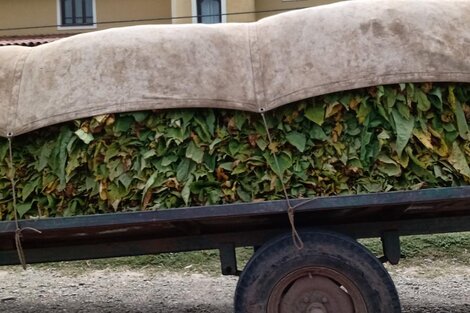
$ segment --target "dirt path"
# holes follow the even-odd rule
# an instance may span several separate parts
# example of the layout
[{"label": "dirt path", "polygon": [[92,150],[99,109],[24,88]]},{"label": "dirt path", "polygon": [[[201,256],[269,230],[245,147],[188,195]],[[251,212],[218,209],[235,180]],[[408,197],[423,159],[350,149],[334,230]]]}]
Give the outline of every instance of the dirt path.
[{"label": "dirt path", "polygon": [[[205,274],[160,272],[147,269],[139,270],[113,269],[101,270],[90,270],[83,273],[76,273],[50,268],[32,268],[24,272],[15,267],[0,268],[0,312],[11,313],[99,312],[122,313],[126,312],[157,313],[180,313],[184,312],[199,313],[229,313],[233,311],[232,299],[237,279],[233,277],[224,277]],[[435,264],[427,266],[404,266],[391,269],[395,281],[401,297],[405,313],[470,313],[470,268],[462,266],[454,266],[447,264]]]}]

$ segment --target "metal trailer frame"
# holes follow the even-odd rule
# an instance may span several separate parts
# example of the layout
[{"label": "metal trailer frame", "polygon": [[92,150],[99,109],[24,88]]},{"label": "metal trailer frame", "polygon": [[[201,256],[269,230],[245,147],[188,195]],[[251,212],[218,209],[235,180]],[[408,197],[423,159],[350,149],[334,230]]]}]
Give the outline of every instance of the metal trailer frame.
[{"label": "metal trailer frame", "polygon": [[[236,247],[249,246],[258,247],[273,238],[291,231],[287,216],[287,201],[267,201],[255,203],[243,203],[164,210],[160,211],[105,214],[101,215],[31,220],[20,220],[20,227],[24,228],[22,242],[27,263],[50,262],[188,251],[218,249],[220,254],[222,273],[226,275],[236,275],[240,273],[237,267],[235,251]],[[470,231],[470,186],[420,190],[311,198],[291,200],[296,209],[295,221],[297,229],[310,229],[329,230],[345,234],[355,238],[381,237],[385,255],[380,259],[396,265],[400,257],[400,247],[399,236],[452,232]],[[16,225],[14,221],[0,222],[0,265],[10,265],[19,264],[15,241]],[[42,233],[29,231],[32,227]]]}]

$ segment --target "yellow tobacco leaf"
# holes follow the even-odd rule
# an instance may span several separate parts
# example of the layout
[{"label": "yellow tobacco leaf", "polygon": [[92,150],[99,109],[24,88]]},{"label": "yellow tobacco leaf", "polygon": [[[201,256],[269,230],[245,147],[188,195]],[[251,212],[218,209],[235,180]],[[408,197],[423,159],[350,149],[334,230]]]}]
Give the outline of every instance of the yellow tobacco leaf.
[{"label": "yellow tobacco leaf", "polygon": [[414,129],[413,130],[413,135],[427,148],[431,150],[435,149],[434,148],[432,142],[431,143],[432,137],[430,132],[423,132],[422,130]]},{"label": "yellow tobacco leaf", "polygon": [[339,112],[340,112],[343,107],[340,103],[336,102],[336,103],[331,104],[327,106],[325,114],[325,118],[329,118],[329,117],[333,116]]}]

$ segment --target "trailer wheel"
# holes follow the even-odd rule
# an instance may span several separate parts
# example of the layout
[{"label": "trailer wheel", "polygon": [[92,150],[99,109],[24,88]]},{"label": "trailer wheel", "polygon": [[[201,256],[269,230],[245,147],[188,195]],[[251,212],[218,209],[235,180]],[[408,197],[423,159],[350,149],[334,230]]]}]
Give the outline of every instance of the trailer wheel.
[{"label": "trailer wheel", "polygon": [[269,242],[259,249],[248,263],[240,277],[235,295],[235,313],[400,313],[401,309],[398,296],[392,280],[388,273],[375,256],[354,240],[340,234],[325,232],[311,231],[300,234],[306,246],[300,251],[293,246],[291,236],[284,236]]}]

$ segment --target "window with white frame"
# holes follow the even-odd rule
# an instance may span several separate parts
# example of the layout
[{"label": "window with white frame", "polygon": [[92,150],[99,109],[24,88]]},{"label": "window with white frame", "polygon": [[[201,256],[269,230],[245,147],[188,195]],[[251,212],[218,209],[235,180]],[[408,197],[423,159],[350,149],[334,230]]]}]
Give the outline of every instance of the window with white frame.
[{"label": "window with white frame", "polygon": [[198,15],[197,22],[200,23],[208,23],[206,24],[215,23],[222,23],[222,0],[196,0],[197,10],[197,17]]},{"label": "window with white frame", "polygon": [[95,15],[95,5],[94,0],[59,0],[59,15],[60,13],[59,21],[61,27],[74,27],[93,26],[96,20]]}]

